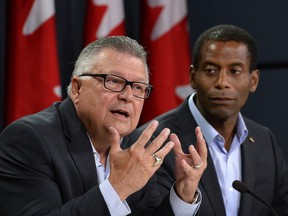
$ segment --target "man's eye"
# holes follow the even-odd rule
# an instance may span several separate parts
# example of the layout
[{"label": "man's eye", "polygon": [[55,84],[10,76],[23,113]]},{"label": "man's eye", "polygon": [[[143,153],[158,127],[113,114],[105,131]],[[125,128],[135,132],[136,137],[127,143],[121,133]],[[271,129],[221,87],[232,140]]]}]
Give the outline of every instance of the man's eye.
[{"label": "man's eye", "polygon": [[133,89],[137,90],[138,91],[144,91],[144,87],[140,85],[134,83],[133,85]]},{"label": "man's eye", "polygon": [[230,71],[231,73],[236,75],[241,73],[242,71],[239,69],[231,69]]},{"label": "man's eye", "polygon": [[210,74],[214,74],[218,71],[216,69],[208,68],[204,71],[207,73]]},{"label": "man's eye", "polygon": [[109,83],[113,83],[116,84],[121,82],[121,80],[120,79],[110,78],[105,80],[107,81],[105,82]]}]

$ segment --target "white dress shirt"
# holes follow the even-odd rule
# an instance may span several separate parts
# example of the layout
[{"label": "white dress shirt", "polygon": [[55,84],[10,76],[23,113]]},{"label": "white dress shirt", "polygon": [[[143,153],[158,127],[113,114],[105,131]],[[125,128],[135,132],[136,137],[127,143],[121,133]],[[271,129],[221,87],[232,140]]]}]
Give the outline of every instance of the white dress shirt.
[{"label": "white dress shirt", "polygon": [[[126,201],[122,201],[110,183],[108,178],[110,173],[110,169],[109,156],[107,158],[106,167],[100,163],[100,156],[94,147],[88,133],[87,133],[93,150],[98,178],[99,186],[101,192],[107,205],[110,212],[111,216],[122,216],[130,214],[131,210],[129,206]],[[175,215],[176,216],[195,216],[200,206],[202,200],[202,196],[200,191],[201,190],[197,189],[200,195],[197,203],[193,204],[190,204],[183,201],[178,197],[173,186],[170,192],[170,200],[171,206]]]}]

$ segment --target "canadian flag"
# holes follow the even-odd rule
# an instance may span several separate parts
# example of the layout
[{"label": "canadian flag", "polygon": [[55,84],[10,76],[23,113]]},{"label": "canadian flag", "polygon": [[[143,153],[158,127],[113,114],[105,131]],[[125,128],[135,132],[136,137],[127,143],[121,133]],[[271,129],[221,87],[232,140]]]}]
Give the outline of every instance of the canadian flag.
[{"label": "canadian flag", "polygon": [[117,35],[125,35],[125,18],[123,0],[88,0],[86,15],[84,45],[86,45],[94,40],[108,36]]},{"label": "canadian flag", "polygon": [[151,74],[150,79],[150,83],[155,87],[150,97],[145,102],[140,123],[144,123],[160,114],[169,110],[177,106],[186,97],[193,91],[189,84],[189,68],[191,61],[190,46],[189,41],[186,0],[145,0],[143,8],[142,39],[142,43],[149,52],[148,61]]},{"label": "canadian flag", "polygon": [[22,116],[34,113],[49,106],[53,102],[57,100],[61,100],[61,92],[56,42],[55,11],[54,0],[15,0],[9,4],[9,16],[8,20],[9,24],[7,59],[6,87],[5,119],[7,124]]}]

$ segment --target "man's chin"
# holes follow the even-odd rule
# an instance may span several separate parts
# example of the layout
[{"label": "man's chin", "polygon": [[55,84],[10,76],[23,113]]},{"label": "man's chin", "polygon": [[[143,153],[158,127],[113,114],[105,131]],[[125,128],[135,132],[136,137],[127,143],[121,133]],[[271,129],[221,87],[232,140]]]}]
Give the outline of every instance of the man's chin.
[{"label": "man's chin", "polygon": [[115,127],[119,133],[121,137],[122,138],[126,136],[134,130],[135,128],[128,127],[128,125],[122,126],[124,125],[119,125],[115,126]]}]

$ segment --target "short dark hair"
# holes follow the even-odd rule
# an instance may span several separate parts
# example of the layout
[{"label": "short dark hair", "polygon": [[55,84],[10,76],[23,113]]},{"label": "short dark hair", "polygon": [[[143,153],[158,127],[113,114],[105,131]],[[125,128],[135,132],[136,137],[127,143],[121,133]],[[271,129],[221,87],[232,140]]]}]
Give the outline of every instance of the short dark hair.
[{"label": "short dark hair", "polygon": [[218,25],[211,28],[202,33],[198,38],[195,43],[193,50],[193,60],[192,58],[194,68],[198,70],[200,59],[201,61],[201,52],[204,44],[209,41],[220,41],[225,42],[230,41],[234,41],[242,43],[246,45],[248,50],[250,54],[250,71],[257,69],[257,61],[258,56],[257,52],[257,45],[256,41],[248,32],[241,28],[234,25],[224,24],[222,25]]}]

